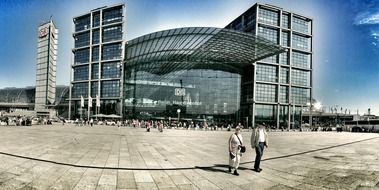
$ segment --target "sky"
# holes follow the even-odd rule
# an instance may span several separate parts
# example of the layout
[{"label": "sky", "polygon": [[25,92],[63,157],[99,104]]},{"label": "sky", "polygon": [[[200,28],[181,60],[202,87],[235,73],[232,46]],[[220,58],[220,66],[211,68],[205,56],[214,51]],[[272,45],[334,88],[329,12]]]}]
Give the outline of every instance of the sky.
[{"label": "sky", "polygon": [[51,15],[59,30],[57,73],[57,85],[68,85],[70,80],[71,49],[73,48],[73,40],[72,36],[73,26],[72,18],[102,6],[122,3],[126,3],[126,15],[127,19],[126,38],[128,40],[156,31],[173,28],[193,26],[224,27],[250,7],[256,3],[267,3],[310,17],[314,20],[314,33],[313,40],[314,52],[313,75],[313,97],[322,103],[327,111],[331,106],[350,110],[355,114],[358,109],[360,114],[367,113],[367,109],[371,107],[372,113],[379,115],[379,0],[263,0],[259,1],[251,0],[107,0],[0,0],[0,88],[9,87],[35,86],[35,73],[37,50],[38,25],[49,20]]}]

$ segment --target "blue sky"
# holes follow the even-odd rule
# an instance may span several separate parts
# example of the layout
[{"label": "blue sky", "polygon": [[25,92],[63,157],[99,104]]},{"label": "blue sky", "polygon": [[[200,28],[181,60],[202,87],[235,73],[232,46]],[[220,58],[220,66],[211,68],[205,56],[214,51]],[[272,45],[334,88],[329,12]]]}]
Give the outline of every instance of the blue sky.
[{"label": "blue sky", "polygon": [[[204,26],[223,27],[258,1],[252,0],[111,0],[107,1],[91,0],[1,0],[0,5],[0,88],[9,87],[20,87],[31,86],[35,84],[35,72],[37,45],[37,28],[39,24],[47,20],[52,16],[59,30],[58,62],[57,85],[69,85],[69,73],[71,58],[71,50],[73,46],[72,31],[73,27],[72,18],[76,16],[101,6],[122,3],[127,4],[127,40],[155,31],[172,28],[190,26]],[[374,113],[379,114],[379,0],[263,0],[259,3],[267,3],[278,6],[290,11],[303,14],[314,19],[314,74],[313,79],[314,97],[327,107],[336,106],[346,108],[355,113],[358,108],[361,115],[370,107]]]}]

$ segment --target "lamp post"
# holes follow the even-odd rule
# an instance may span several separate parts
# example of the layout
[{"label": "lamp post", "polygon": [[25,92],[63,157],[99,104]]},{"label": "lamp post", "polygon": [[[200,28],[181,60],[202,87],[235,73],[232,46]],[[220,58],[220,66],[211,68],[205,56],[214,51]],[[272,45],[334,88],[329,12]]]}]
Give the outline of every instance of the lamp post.
[{"label": "lamp post", "polygon": [[308,102],[307,105],[308,107],[309,105],[309,124],[312,129],[312,119],[313,121],[312,116],[312,109],[313,105],[312,102]]},{"label": "lamp post", "polygon": [[177,109],[178,117],[178,125],[180,120],[180,115],[181,109]]}]

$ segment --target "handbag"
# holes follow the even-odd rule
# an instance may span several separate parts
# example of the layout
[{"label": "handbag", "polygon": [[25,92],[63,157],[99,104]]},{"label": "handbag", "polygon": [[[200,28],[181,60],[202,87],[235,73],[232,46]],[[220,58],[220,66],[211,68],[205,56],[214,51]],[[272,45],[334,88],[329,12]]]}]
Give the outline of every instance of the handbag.
[{"label": "handbag", "polygon": [[240,146],[241,149],[240,150],[241,153],[245,153],[246,151],[246,147],[242,145],[242,143],[237,134],[236,136],[238,139],[241,145]]},{"label": "handbag", "polygon": [[231,152],[229,155],[231,159],[234,159],[235,158],[235,154],[234,156]]}]

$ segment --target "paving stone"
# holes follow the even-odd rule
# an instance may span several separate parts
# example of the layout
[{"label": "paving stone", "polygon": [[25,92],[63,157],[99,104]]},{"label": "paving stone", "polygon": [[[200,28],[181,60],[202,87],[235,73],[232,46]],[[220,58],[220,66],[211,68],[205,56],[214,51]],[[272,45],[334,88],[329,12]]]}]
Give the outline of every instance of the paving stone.
[{"label": "paving stone", "polygon": [[[153,130],[149,133],[140,128],[120,128],[108,126],[78,127],[68,124],[63,127],[62,125],[21,127],[0,127],[0,132],[2,140],[0,147],[1,152],[49,160],[54,163],[36,161],[4,155],[0,155],[0,189],[31,189],[35,190],[56,189],[216,189],[368,189],[379,188],[379,134],[361,133],[309,132],[269,132],[270,140],[270,147],[265,150],[261,166],[264,170],[260,173],[251,171],[255,154],[254,149],[249,149],[242,157],[239,172],[241,176],[235,176],[227,172],[228,160],[226,142],[232,132],[222,131],[214,131],[167,129],[162,133]],[[249,144],[251,132],[242,132],[245,143]],[[75,167],[65,164],[75,164],[81,167]],[[105,169],[101,167],[113,167],[116,169]],[[91,165],[97,168],[86,167]]]},{"label": "paving stone", "polygon": [[137,188],[134,176],[134,173],[131,171],[127,171],[119,170],[118,173],[117,184],[117,188],[120,189],[135,189]]}]

